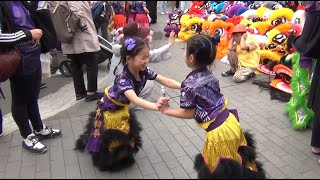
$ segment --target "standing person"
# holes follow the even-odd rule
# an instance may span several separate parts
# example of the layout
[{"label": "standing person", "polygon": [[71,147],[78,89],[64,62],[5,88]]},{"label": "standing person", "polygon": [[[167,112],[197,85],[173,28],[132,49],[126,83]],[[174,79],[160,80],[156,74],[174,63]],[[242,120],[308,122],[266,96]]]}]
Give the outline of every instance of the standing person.
[{"label": "standing person", "polygon": [[294,39],[292,45],[296,52],[300,54],[300,59],[310,59],[310,64],[313,64],[311,59],[315,59],[316,63],[315,67],[313,71],[312,79],[307,106],[314,111],[314,116],[312,129],[311,144],[311,149],[312,153],[320,155],[320,77],[319,79],[320,73],[320,54],[319,50],[320,40],[320,36],[319,32],[320,28],[319,25],[320,21],[319,17],[320,11],[319,9],[320,5],[320,1],[309,1],[307,5],[305,10],[306,16],[305,21],[301,35]]},{"label": "standing person", "polygon": [[157,1],[146,1],[146,8],[149,10],[150,14],[149,13],[151,20],[150,24],[154,24],[157,23]]},{"label": "standing person", "polygon": [[159,1],[160,10],[160,14],[163,15],[167,14],[168,13],[167,8],[167,2],[169,1]]},{"label": "standing person", "polygon": [[100,6],[100,3],[102,4],[101,7],[101,8],[98,13],[93,16],[93,20],[96,28],[97,30],[101,29],[101,34],[103,38],[107,40],[109,39],[108,34],[108,26],[111,21],[112,20],[113,20],[111,2],[109,1],[102,1],[102,2],[98,2]]},{"label": "standing person", "polygon": [[[12,104],[11,109],[13,118],[16,123],[23,138],[22,145],[25,149],[35,153],[43,153],[47,152],[48,148],[38,140],[59,137],[62,135],[61,131],[45,125],[43,123],[40,115],[38,103],[38,98],[40,90],[41,76],[42,76],[40,58],[41,49],[39,43],[40,39],[42,36],[42,30],[37,28],[35,24],[42,23],[40,22],[35,22],[36,19],[32,19],[30,14],[35,14],[28,11],[28,9],[32,10],[27,1],[0,1],[0,43],[1,47],[6,47],[15,46],[20,52],[23,58],[23,67],[14,76],[10,78],[10,82],[12,99]],[[33,132],[28,121],[30,120],[34,131]]]},{"label": "standing person", "polygon": [[139,27],[144,27],[149,28],[149,20],[147,15],[149,14],[149,11],[146,6],[146,1],[135,1],[135,17],[134,21],[138,23]]},{"label": "standing person", "polygon": [[134,154],[138,151],[142,144],[140,135],[141,127],[134,114],[129,111],[129,104],[132,103],[140,107],[154,111],[159,111],[158,104],[147,101],[137,96],[143,88],[147,80],[154,80],[163,85],[175,89],[180,89],[180,83],[171,79],[166,78],[156,73],[147,67],[150,55],[150,50],[146,43],[141,38],[133,37],[129,37],[124,40],[124,44],[121,49],[121,60],[123,64],[126,64],[120,73],[116,77],[112,86],[106,88],[104,97],[98,103],[98,108],[96,112],[91,114],[86,130],[76,142],[76,149],[81,150],[86,150],[91,153],[94,165],[98,167],[102,171],[115,171],[126,167],[134,163]]},{"label": "standing person", "polygon": [[[71,59],[72,73],[76,97],[76,100],[80,100],[84,98],[86,102],[100,99],[104,94],[97,92],[98,65],[98,61],[96,52],[100,50],[99,42],[96,29],[94,25],[91,13],[91,9],[88,1],[66,1],[71,11],[80,18],[80,30],[77,30],[74,36],[72,43],[68,44],[62,43],[62,49],[63,53],[67,55],[67,57]],[[86,64],[87,72],[87,81],[88,79],[87,90],[84,83],[83,70],[82,68]]]},{"label": "standing person", "polygon": [[187,119],[195,119],[198,125],[206,131],[204,146],[202,154],[198,154],[196,158],[194,167],[198,172],[198,178],[202,179],[221,178],[265,178],[264,172],[260,164],[255,161],[255,150],[252,137],[248,132],[244,134],[238,121],[237,110],[228,109],[228,102],[220,91],[218,80],[208,68],[214,61],[216,54],[216,46],[218,42],[217,38],[213,38],[207,35],[202,35],[198,34],[190,38],[187,42],[185,54],[186,58],[185,60],[186,64],[192,71],[181,84],[181,90],[180,109],[173,109],[169,107],[169,98],[165,97],[158,100],[157,104],[161,104],[161,112],[167,115],[178,118]]},{"label": "standing person", "polygon": [[124,27],[127,22],[126,13],[126,3],[128,2],[122,1],[113,1],[113,5],[112,3],[113,9],[115,14],[113,19],[114,21],[114,29],[118,30],[116,29],[123,27]]}]

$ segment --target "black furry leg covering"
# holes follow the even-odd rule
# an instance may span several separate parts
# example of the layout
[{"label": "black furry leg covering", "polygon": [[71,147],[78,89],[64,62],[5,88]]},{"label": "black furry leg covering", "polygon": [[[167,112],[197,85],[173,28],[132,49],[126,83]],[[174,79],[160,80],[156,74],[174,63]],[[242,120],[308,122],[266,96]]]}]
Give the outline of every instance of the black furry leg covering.
[{"label": "black furry leg covering", "polygon": [[[142,145],[142,141],[140,135],[142,129],[140,123],[136,119],[136,117],[133,112],[130,112],[130,128],[129,135],[123,132],[115,129],[109,129],[104,131],[102,135],[102,144],[100,148],[100,151],[96,153],[92,153],[92,158],[94,165],[98,167],[102,171],[118,171],[124,168],[131,166],[134,162],[134,156]],[[111,146],[117,144],[114,148]]]}]

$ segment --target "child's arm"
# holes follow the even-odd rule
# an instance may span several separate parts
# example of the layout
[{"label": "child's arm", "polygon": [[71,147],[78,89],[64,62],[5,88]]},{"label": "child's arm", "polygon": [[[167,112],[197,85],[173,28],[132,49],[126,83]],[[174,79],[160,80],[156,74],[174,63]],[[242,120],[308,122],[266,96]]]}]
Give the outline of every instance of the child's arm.
[{"label": "child's arm", "polygon": [[159,108],[156,103],[152,103],[141,98],[137,96],[134,90],[133,89],[129,89],[124,92],[125,96],[129,99],[131,103],[135,104],[135,105],[140,107],[146,109],[154,111],[159,111]]},{"label": "child's arm", "polygon": [[194,119],[195,113],[195,108],[189,109],[184,109],[178,108],[180,109],[173,109],[169,108],[162,111],[163,114],[164,112],[164,114],[178,118],[187,119]]},{"label": "child's arm", "polygon": [[155,79],[157,82],[167,87],[174,89],[181,89],[181,83],[180,83],[175,80],[167,78],[158,74],[156,78]]}]

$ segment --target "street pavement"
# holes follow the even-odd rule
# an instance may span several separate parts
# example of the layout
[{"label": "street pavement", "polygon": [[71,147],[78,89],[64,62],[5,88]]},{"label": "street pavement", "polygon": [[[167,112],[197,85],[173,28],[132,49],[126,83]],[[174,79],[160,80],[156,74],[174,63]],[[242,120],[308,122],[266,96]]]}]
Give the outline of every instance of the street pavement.
[{"label": "street pavement", "polygon": [[[12,119],[10,112],[10,94],[8,82],[2,84],[7,97],[7,101],[1,100],[1,108],[5,107],[5,136],[0,139],[0,178],[43,178],[47,179],[66,178],[71,179],[75,178],[132,179],[146,178],[151,179],[193,179],[198,177],[193,167],[193,162],[196,155],[202,151],[205,131],[197,126],[194,120],[183,120],[167,116],[160,113],[147,110],[141,110],[136,113],[143,127],[142,135],[143,145],[135,157],[136,163],[131,167],[118,172],[101,172],[93,166],[90,156],[86,153],[77,152],[73,150],[75,141],[82,132],[88,117],[88,113],[94,110],[96,106],[96,102],[75,101],[72,78],[64,78],[57,76],[47,80],[48,88],[41,91],[40,104],[41,114],[45,124],[61,129],[63,133],[62,137],[55,139],[42,141],[50,148],[47,153],[39,155],[31,153],[23,149],[21,145],[22,139]],[[311,137],[311,130],[296,131],[292,128],[288,118],[284,111],[285,103],[270,99],[269,91],[261,89],[251,83],[255,79],[269,80],[266,75],[258,75],[254,78],[240,84],[233,82],[230,77],[222,77],[220,73],[228,69],[228,65],[217,61],[211,68],[220,81],[221,91],[229,101],[230,108],[238,108],[242,129],[252,132],[257,142],[258,152],[258,158],[263,164],[269,178],[320,178],[320,174],[318,161],[320,157],[311,153],[310,143]],[[171,49],[173,56],[171,60],[149,65],[152,69],[162,75],[182,82],[190,71],[185,64],[183,55],[185,44],[176,42]],[[154,41],[149,48],[158,48],[167,43],[167,39],[163,34],[163,30],[167,16],[158,14],[158,23],[150,26],[154,31]],[[106,81],[107,74],[105,62],[99,66],[99,86],[100,92],[107,86]],[[166,89],[169,96],[174,97],[171,102],[172,107],[179,108],[179,91]],[[152,95],[152,101],[156,101],[160,95],[160,86],[156,82]]]}]

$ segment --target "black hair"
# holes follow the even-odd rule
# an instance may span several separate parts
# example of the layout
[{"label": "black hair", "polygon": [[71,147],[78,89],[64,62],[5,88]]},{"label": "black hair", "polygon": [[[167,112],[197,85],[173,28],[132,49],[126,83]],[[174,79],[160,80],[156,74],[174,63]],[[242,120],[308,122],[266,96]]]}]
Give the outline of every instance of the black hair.
[{"label": "black hair", "polygon": [[[140,37],[134,36],[129,36],[131,37],[126,37],[123,42],[122,46],[120,50],[121,56],[119,64],[118,64],[113,72],[114,76],[118,66],[121,62],[123,65],[127,65],[126,64],[127,59],[126,58],[127,56],[134,57],[143,49],[146,47],[148,47],[146,43]],[[129,41],[131,41],[131,43],[130,45]],[[126,41],[128,41],[128,42],[127,44]],[[131,46],[133,47],[130,47]]]},{"label": "black hair", "polygon": [[193,36],[187,41],[186,54],[188,56],[192,54],[194,54],[196,61],[197,64],[199,68],[207,67],[213,63],[216,57],[216,53],[217,49],[216,46],[220,41],[220,37],[218,36],[214,36],[212,37],[208,35],[200,34],[198,34]]}]

